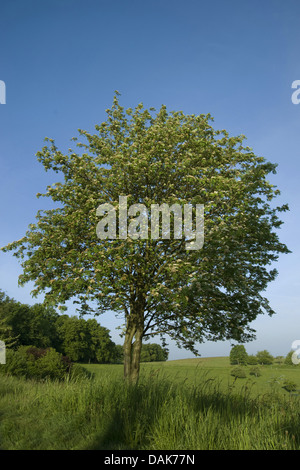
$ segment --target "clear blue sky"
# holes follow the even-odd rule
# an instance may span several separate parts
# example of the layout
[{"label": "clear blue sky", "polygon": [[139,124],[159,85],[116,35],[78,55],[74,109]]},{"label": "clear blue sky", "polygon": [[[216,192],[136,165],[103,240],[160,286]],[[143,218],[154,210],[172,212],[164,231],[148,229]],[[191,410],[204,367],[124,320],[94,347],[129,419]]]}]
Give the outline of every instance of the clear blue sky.
[{"label": "clear blue sky", "polygon": [[[106,119],[105,109],[111,106],[114,90],[120,90],[122,106],[132,107],[143,101],[145,107],[166,105],[169,111],[178,110],[192,114],[209,113],[215,118],[215,128],[226,129],[231,135],[246,134],[248,144],[257,153],[278,164],[278,173],[271,179],[283,193],[277,203],[288,203],[291,211],[283,216],[284,224],[279,237],[294,253],[281,256],[277,265],[279,276],[265,292],[278,315],[272,317],[262,316],[251,325],[257,329],[257,340],[245,346],[249,354],[265,348],[275,355],[286,355],[293,341],[300,338],[299,228],[300,106],[292,103],[292,81],[300,79],[300,4],[298,0],[226,0],[205,1],[199,0],[157,0],[147,1],[125,0],[34,0],[12,0],[1,3],[0,32],[0,79],[6,83],[6,104],[0,104],[0,126],[1,198],[0,213],[1,219],[0,246],[23,237],[29,223],[34,222],[37,211],[45,207],[46,201],[34,197],[55,181],[36,160],[35,154],[43,145],[44,137],[54,138],[62,151],[70,147],[70,138],[77,135],[78,128],[94,131],[94,125]],[[0,288],[17,300],[31,304],[37,301],[30,296],[32,284],[19,289],[16,280],[21,271],[18,261],[9,254],[0,253]],[[229,355],[229,342],[200,344],[199,351],[202,356]],[[99,318],[100,323],[110,329],[114,341],[120,342],[115,327],[118,323],[111,314]],[[191,353],[178,349],[170,342],[170,359],[191,357]]]}]

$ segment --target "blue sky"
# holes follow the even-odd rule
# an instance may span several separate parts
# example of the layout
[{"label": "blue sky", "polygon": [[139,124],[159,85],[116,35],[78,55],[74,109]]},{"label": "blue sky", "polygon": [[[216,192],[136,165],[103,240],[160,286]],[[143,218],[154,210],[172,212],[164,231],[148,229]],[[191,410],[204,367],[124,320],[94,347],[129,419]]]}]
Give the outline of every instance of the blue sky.
[{"label": "blue sky", "polygon": [[[277,316],[258,318],[252,325],[257,331],[257,340],[245,345],[250,354],[266,348],[274,355],[286,355],[293,341],[300,338],[299,228],[300,106],[292,103],[292,82],[300,79],[300,30],[299,26],[300,4],[297,0],[278,1],[218,0],[211,2],[188,0],[119,1],[85,0],[13,0],[1,3],[0,32],[0,79],[6,83],[6,104],[0,104],[0,175],[1,219],[0,246],[22,237],[39,209],[45,208],[46,200],[36,198],[36,193],[43,192],[46,186],[56,181],[37,161],[35,154],[43,146],[45,137],[54,138],[59,148],[65,150],[71,146],[70,139],[77,134],[77,128],[93,131],[95,126],[106,119],[105,109],[111,106],[115,89],[121,93],[121,105],[131,108],[143,101],[145,107],[166,105],[169,111],[178,110],[192,114],[211,113],[215,128],[225,129],[232,135],[245,134],[250,147],[268,160],[278,164],[277,175],[271,177],[282,193],[277,203],[288,203],[291,211],[283,215],[284,225],[280,231],[280,237],[293,253],[281,256],[276,266],[280,274],[265,292]],[[10,254],[0,253],[0,288],[17,300],[31,304],[43,298],[31,299],[32,284],[19,289],[17,282],[21,269],[17,260]],[[203,343],[198,349],[202,356],[229,355],[230,342]],[[115,329],[119,322],[112,313],[99,318],[100,323],[110,329],[113,340],[121,342]],[[190,353],[170,343],[170,359],[192,357]]]}]

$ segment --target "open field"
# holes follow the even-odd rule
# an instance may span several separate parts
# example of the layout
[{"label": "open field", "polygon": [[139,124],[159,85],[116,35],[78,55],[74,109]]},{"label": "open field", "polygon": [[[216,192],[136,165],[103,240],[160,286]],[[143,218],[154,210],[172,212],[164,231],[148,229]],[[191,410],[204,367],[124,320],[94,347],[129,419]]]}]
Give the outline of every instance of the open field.
[{"label": "open field", "polygon": [[[200,384],[209,379],[217,384],[219,389],[225,391],[234,386],[235,390],[243,390],[245,387],[253,397],[274,391],[286,397],[287,393],[282,387],[285,380],[291,380],[297,384],[297,389],[300,389],[300,367],[274,364],[270,366],[259,366],[261,376],[255,377],[249,374],[251,366],[245,368],[247,378],[234,380],[230,373],[234,366],[230,365],[229,357],[212,357],[208,358],[195,358],[163,362],[141,363],[141,377],[155,376],[169,380],[173,383],[187,383],[191,385],[195,385]],[[94,373],[96,377],[105,376],[111,378],[121,378],[123,373],[123,365],[84,365],[88,370]]]},{"label": "open field", "polygon": [[292,379],[300,389],[300,371],[298,367],[278,365],[261,367],[261,377],[248,376],[244,379],[234,379],[230,374],[231,368],[228,358],[219,357],[141,364],[141,378],[138,386],[125,386],[122,380],[123,365],[85,365],[95,376],[93,380],[87,379],[76,382],[36,382],[10,377],[0,376],[0,425],[1,449],[99,449],[111,450],[134,449],[162,450],[243,449],[300,449],[300,397],[288,393],[282,388],[283,380]]}]

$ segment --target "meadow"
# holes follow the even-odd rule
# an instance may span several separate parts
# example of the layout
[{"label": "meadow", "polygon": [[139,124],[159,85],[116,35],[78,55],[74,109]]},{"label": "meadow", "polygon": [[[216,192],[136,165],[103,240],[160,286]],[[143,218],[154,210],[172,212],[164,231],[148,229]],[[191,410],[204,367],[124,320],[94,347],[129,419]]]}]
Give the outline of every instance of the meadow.
[{"label": "meadow", "polygon": [[259,377],[250,376],[236,379],[230,375],[232,368],[229,363],[229,358],[220,357],[141,364],[141,376],[137,386],[125,386],[122,379],[123,365],[84,365],[95,375],[93,379],[59,382],[24,380],[16,377],[0,376],[0,450],[285,450],[300,450],[300,395],[288,393],[282,386],[285,379],[293,380],[300,390],[300,373],[297,366],[274,365],[260,367],[261,373]]}]

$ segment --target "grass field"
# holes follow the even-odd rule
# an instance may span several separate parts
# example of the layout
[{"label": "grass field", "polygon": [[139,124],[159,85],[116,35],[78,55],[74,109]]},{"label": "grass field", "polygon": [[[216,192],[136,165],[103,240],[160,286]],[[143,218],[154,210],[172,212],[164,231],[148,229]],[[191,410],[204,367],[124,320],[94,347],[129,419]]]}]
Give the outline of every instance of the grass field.
[{"label": "grass field", "polygon": [[192,359],[154,363],[141,364],[141,376],[138,386],[125,386],[122,379],[123,365],[86,365],[85,367],[94,373],[94,380],[87,379],[76,382],[36,382],[12,377],[0,376],[0,422],[1,449],[46,450],[62,449],[105,450],[142,449],[153,450],[260,449],[283,450],[300,450],[300,397],[288,393],[281,387],[285,379],[293,380],[300,390],[300,370],[295,366],[262,366],[260,378],[248,375],[243,379],[235,379],[229,374],[232,368],[227,357]]}]

